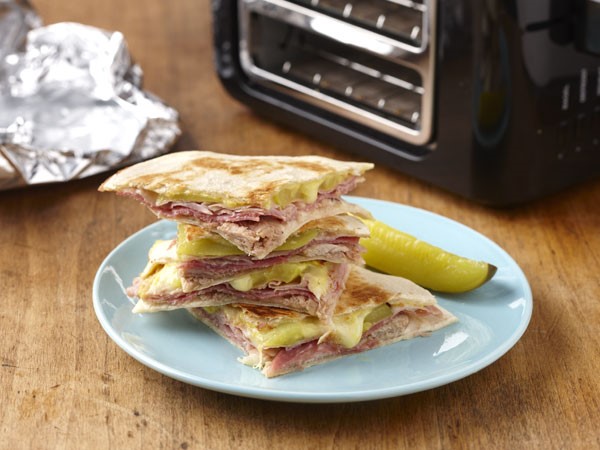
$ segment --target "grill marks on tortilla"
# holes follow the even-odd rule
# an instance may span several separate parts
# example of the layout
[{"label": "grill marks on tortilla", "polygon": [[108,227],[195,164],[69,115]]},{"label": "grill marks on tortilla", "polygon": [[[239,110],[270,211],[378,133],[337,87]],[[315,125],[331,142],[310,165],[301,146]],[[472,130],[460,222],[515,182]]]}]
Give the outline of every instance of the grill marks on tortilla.
[{"label": "grill marks on tortilla", "polygon": [[158,175],[154,173],[145,174],[136,176],[130,183],[133,186],[156,192],[160,192],[167,188],[171,189],[176,186],[184,186],[188,177],[183,177],[184,172],[180,170],[175,170],[173,171],[166,171],[162,172]]},{"label": "grill marks on tortilla", "polygon": [[241,308],[245,314],[254,318],[254,320],[260,320],[276,321],[282,319],[287,319],[300,320],[306,317],[306,314],[291,310],[282,308],[247,304],[240,304],[236,305],[233,305]]},{"label": "grill marks on tortilla", "polygon": [[[227,160],[220,158],[203,157],[205,158],[192,159],[182,167],[174,170],[161,172],[159,177],[155,172],[147,175],[140,175],[135,179],[134,184],[139,187],[154,191],[162,191],[164,187],[173,192],[185,192],[190,181],[196,178],[201,177],[212,171],[222,171],[222,180],[231,177],[238,177],[248,180],[260,178],[267,174],[283,169],[286,165],[267,160]],[[281,184],[278,180],[264,183],[258,188],[248,191],[246,200],[250,204],[259,204],[271,196],[273,191]],[[320,171],[327,173],[327,169],[321,167]],[[314,167],[320,167],[315,163]]]},{"label": "grill marks on tortilla", "polygon": [[260,178],[268,174],[280,172],[281,174],[279,178],[271,181],[266,181],[259,186],[253,189],[248,186],[249,189],[246,195],[246,202],[249,204],[261,204],[267,199],[271,198],[272,194],[285,183],[293,181],[294,177],[288,176],[290,169],[299,169],[314,173],[313,179],[331,172],[331,168],[326,167],[320,164],[306,161],[296,160],[285,162],[263,159],[248,159],[241,161],[226,161],[216,158],[204,158],[201,160],[194,161],[193,166],[203,170],[222,170],[226,172],[228,176],[238,176],[250,180],[253,178]]},{"label": "grill marks on tortilla", "polygon": [[263,172],[266,173],[281,167],[282,165],[266,159],[252,159],[250,158],[242,160],[226,160],[222,158],[205,157],[200,159],[191,160],[189,166],[194,168],[194,170],[222,170],[234,175],[246,175],[250,173],[255,174],[259,172]]},{"label": "grill marks on tortilla", "polygon": [[302,169],[320,174],[323,174],[331,171],[331,169],[317,163],[306,161],[297,160],[284,164],[300,169]]},{"label": "grill marks on tortilla", "polygon": [[131,166],[118,172],[101,185],[100,191],[121,191],[127,189],[141,189],[173,200],[194,201],[194,197],[211,202],[224,202],[230,205],[262,206],[270,207],[273,194],[287,186],[324,180],[329,176],[339,177],[339,182],[360,175],[374,166],[369,163],[347,162],[333,160],[313,155],[292,157],[286,156],[273,156],[257,157],[232,155],[198,151],[188,151],[169,154]]},{"label": "grill marks on tortilla", "polygon": [[364,277],[362,271],[357,268],[353,268],[346,282],[345,288],[341,296],[338,301],[336,308],[336,313],[341,313],[356,310],[366,305],[384,304],[391,298],[390,291],[380,287],[375,283]]},{"label": "grill marks on tortilla", "polygon": [[291,158],[285,161],[280,161],[273,159],[247,157],[239,160],[233,159],[226,160],[222,158],[210,157],[205,157],[191,160],[189,166],[197,170],[222,170],[234,175],[245,175],[262,173],[266,173],[291,167],[297,169],[301,169],[319,174],[328,173],[332,169],[316,162],[306,161]]},{"label": "grill marks on tortilla", "polygon": [[[331,169],[319,164],[305,161],[297,161],[283,162],[261,159],[229,160],[218,158],[205,157],[205,158],[191,160],[189,163],[177,170],[162,172],[158,178],[156,174],[141,175],[136,177],[135,184],[139,187],[158,192],[165,190],[184,193],[187,189],[190,179],[203,176],[212,171],[222,172],[222,179],[232,178],[240,178],[247,181],[247,190],[244,196],[244,202],[250,205],[259,205],[269,200],[275,191],[283,185],[294,180],[290,169],[298,169],[314,173],[307,178],[316,178],[331,172]],[[252,186],[252,180],[258,180],[274,173],[279,175],[271,181],[265,181],[256,186]]]}]

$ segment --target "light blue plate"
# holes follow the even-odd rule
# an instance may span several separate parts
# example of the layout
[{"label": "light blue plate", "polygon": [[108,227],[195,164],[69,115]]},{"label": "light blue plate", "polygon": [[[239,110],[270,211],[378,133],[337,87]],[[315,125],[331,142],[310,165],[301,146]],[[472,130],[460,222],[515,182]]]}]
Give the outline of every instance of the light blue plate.
[{"label": "light blue plate", "polygon": [[238,362],[241,352],[183,311],[136,315],[131,313],[134,302],[126,296],[125,289],[145,266],[148,250],[154,241],[175,236],[175,225],[171,222],[159,221],[143,229],[123,242],[108,255],[96,274],[93,289],[94,306],[98,319],[109,336],[127,353],[145,365],[175,379],[208,389],[242,396],[281,401],[304,402],[351,402],[393,397],[430,389],[458,380],[476,372],[497,360],[517,342],[527,328],[532,312],[532,294],[526,278],[516,262],[500,247],[474,230],[449,219],[420,209],[393,203],[363,198],[347,197],[352,201],[370,210],[377,219],[445,249],[471,258],[490,262],[499,268],[491,282],[469,293],[458,295],[437,295],[440,304],[458,317],[459,322],[430,335],[399,343],[310,368],[304,371],[269,380],[257,371]]}]

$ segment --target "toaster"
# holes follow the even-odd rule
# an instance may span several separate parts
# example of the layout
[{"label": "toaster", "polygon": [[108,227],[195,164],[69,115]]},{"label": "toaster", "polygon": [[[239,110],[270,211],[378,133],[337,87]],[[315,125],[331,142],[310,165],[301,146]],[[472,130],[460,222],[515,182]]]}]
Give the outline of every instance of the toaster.
[{"label": "toaster", "polygon": [[596,0],[436,0],[213,0],[212,7],[216,71],[227,92],[262,115],[355,154],[484,204],[502,206],[530,201],[600,175],[600,3]]}]

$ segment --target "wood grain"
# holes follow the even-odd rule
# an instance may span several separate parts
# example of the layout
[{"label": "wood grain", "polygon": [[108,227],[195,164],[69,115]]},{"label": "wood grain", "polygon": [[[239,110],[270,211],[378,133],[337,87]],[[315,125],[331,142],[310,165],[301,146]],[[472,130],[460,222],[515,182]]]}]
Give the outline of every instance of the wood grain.
[{"label": "wood grain", "polygon": [[[182,448],[222,449],[237,448],[344,448],[377,449],[418,448],[600,448],[600,390],[600,286],[598,274],[600,247],[600,184],[594,181],[524,207],[496,210],[477,205],[382,167],[373,171],[355,194],[401,202],[430,210],[463,222],[493,239],[514,257],[529,278],[534,296],[534,314],[529,328],[520,342],[499,361],[478,373],[444,387],[404,397],[354,404],[328,405],[297,405],[240,398],[189,386],[147,369],[120,350],[103,332],[94,314],[91,297],[92,278],[103,257],[123,239],[155,219],[148,212],[129,201],[96,191],[103,175],[66,184],[0,193],[0,297],[2,304],[0,312],[0,448]],[[145,71],[145,86],[180,111],[185,132],[177,147],[254,154],[318,154],[347,160],[350,155],[259,118],[225,94],[213,72],[210,30],[210,6],[206,0],[73,2],[64,0],[40,0],[35,3],[46,23],[76,21],[123,32],[135,57]]]}]

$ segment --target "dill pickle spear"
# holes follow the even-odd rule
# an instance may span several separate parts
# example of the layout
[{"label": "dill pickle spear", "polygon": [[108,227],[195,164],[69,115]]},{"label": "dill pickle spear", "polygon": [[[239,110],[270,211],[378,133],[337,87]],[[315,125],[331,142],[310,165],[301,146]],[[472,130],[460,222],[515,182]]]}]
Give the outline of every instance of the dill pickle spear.
[{"label": "dill pickle spear", "polygon": [[492,278],[497,269],[494,265],[453,254],[376,220],[362,219],[371,232],[370,238],[361,238],[360,243],[366,250],[364,258],[367,265],[382,272],[406,278],[426,288],[440,292],[453,293],[461,293],[477,288]]}]

